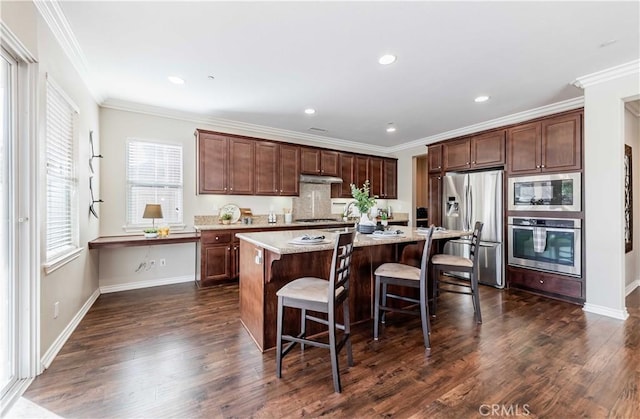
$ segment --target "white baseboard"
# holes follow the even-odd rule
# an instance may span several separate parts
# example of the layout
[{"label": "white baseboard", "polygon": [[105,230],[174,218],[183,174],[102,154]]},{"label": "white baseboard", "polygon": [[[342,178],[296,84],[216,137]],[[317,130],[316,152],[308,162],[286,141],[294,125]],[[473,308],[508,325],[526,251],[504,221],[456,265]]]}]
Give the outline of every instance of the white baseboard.
[{"label": "white baseboard", "polygon": [[101,281],[99,288],[101,293],[108,293],[152,287],[187,282],[195,282],[195,278],[193,274],[187,276],[183,276],[166,278],[140,281],[131,280],[130,282],[114,284],[102,283]]},{"label": "white baseboard", "polygon": [[72,333],[100,295],[100,290],[96,289],[94,293],[89,298],[67,326],[53,343],[41,359],[41,363],[44,369],[47,369],[57,354],[61,349]]},{"label": "white baseboard", "polygon": [[627,296],[632,292],[638,287],[640,287],[640,279],[636,279],[636,280],[626,286],[625,291],[625,296]]},{"label": "white baseboard", "polygon": [[588,303],[585,303],[583,307],[584,311],[605,316],[621,320],[628,319],[629,315],[626,309],[620,310],[612,309],[608,307],[596,305]]}]

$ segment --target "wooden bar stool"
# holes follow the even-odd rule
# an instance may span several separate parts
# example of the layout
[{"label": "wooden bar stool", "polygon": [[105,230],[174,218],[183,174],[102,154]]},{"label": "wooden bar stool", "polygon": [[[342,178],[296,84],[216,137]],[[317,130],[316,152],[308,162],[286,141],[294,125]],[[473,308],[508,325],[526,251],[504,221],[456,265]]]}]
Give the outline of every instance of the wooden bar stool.
[{"label": "wooden bar stool", "polygon": [[[329,280],[312,277],[299,278],[285,285],[276,293],[278,297],[277,321],[276,376],[281,379],[282,361],[283,357],[294,347],[296,343],[300,343],[303,350],[305,344],[330,349],[330,354],[335,392],[341,393],[341,386],[339,373],[338,354],[342,348],[346,346],[348,366],[353,366],[353,361],[350,334],[349,299],[349,287],[350,267],[353,249],[354,232],[346,232],[338,234],[334,249]],[[283,320],[285,307],[301,309],[301,330],[297,336],[283,335]],[[328,326],[328,343],[306,338],[306,323],[307,319]],[[336,319],[336,310],[342,306],[343,312],[343,324],[337,324]],[[327,320],[307,314],[307,310],[327,314]],[[335,329],[343,330],[343,334],[339,340]],[[290,342],[283,349],[283,340]]]},{"label": "wooden bar stool", "polygon": [[[483,226],[483,222],[476,222],[474,228],[470,246],[470,254],[469,258],[454,255],[444,254],[437,254],[431,257],[431,262],[433,267],[435,290],[433,304],[434,313],[436,312],[437,300],[440,292],[447,292],[472,295],[474,310],[474,316],[478,324],[482,322],[478,285],[478,263],[477,259],[481,234]],[[445,277],[448,279],[442,279],[442,274],[447,272],[468,273],[471,275],[468,281],[463,278]],[[447,286],[441,288],[440,284],[446,284]]]},{"label": "wooden bar stool", "polygon": [[[385,263],[379,266],[375,271],[374,333],[374,340],[378,340],[379,332],[380,312],[383,312],[380,322],[385,323],[386,312],[398,312],[408,314],[417,315],[421,317],[424,344],[426,348],[430,349],[430,327],[427,290],[428,264],[434,228],[433,225],[428,229],[425,239],[420,268],[398,263]],[[419,289],[419,298],[413,298],[386,292],[388,284]],[[388,299],[399,300],[411,303],[402,307],[392,307],[387,305]]]}]

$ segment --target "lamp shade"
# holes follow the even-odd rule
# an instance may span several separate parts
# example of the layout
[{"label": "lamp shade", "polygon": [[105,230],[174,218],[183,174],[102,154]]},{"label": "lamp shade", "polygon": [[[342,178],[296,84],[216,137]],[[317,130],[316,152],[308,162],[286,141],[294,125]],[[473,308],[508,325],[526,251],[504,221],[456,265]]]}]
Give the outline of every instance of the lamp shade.
[{"label": "lamp shade", "polygon": [[153,219],[158,218],[163,218],[162,210],[160,204],[146,204],[144,212],[142,218],[149,218]]}]

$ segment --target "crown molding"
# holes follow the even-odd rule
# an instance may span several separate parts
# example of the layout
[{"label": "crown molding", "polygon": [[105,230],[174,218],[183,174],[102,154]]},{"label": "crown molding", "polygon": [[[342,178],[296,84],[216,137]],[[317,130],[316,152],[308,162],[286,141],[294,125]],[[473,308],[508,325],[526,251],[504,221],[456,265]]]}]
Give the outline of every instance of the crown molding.
[{"label": "crown molding", "polygon": [[579,97],[517,113],[476,124],[464,127],[423,138],[396,146],[386,148],[387,152],[392,153],[412,148],[425,146],[439,141],[471,134],[483,131],[517,123],[565,111],[576,109],[584,106],[584,96]]},{"label": "crown molding", "polygon": [[104,99],[103,95],[92,85],[90,71],[85,56],[57,0],[33,0],[34,4],[61,47],[78,73],[94,99],[97,103],[101,103]]},{"label": "crown molding", "polygon": [[108,99],[99,106],[104,108],[132,112],[154,116],[175,119],[213,126],[221,130],[231,130],[238,134],[255,135],[263,135],[276,140],[292,140],[299,143],[304,143],[309,141],[329,146],[342,148],[347,147],[364,152],[389,154],[388,147],[377,146],[341,139],[304,133],[226,119],[213,117],[202,114],[181,111],[114,99]]},{"label": "crown molding", "polygon": [[575,86],[583,89],[597,84],[622,77],[629,75],[640,73],[640,60],[635,60],[630,62],[606,69],[600,71],[576,78],[572,83]]},{"label": "crown molding", "polygon": [[36,58],[28,49],[15,35],[6,25],[3,21],[0,20],[0,40],[2,45],[6,45],[11,52],[16,55],[18,59],[24,62],[29,64],[37,62]]},{"label": "crown molding", "polygon": [[625,103],[625,108],[635,116],[635,117],[640,118],[640,100],[633,100],[635,101],[630,101]]}]

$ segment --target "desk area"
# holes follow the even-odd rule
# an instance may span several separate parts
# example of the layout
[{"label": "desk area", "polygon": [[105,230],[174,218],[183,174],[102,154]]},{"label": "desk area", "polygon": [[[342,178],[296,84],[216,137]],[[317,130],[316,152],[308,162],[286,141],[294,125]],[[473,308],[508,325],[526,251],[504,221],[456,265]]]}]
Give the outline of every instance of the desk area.
[{"label": "desk area", "polygon": [[89,249],[114,248],[157,245],[186,243],[193,242],[198,242],[200,238],[199,234],[194,232],[195,233],[173,233],[166,237],[150,238],[146,238],[142,235],[110,236],[100,237],[88,242]]},{"label": "desk area", "polygon": [[[308,276],[328,278],[336,231],[316,229],[312,230],[249,233],[237,233],[240,240],[240,311],[241,321],[261,351],[275,347],[277,301],[276,292],[285,284],[299,277]],[[415,266],[419,266],[425,236],[412,227],[397,227],[403,234],[398,236],[384,237],[357,233],[354,243],[354,251],[352,259],[349,303],[352,323],[364,322],[372,319],[373,299],[373,272],[382,263],[398,261]],[[325,235],[326,243],[310,245],[302,245],[290,244],[291,239],[304,235]],[[471,234],[469,232],[448,230],[434,233],[434,240],[441,242]],[[296,325],[299,320],[296,316],[285,317],[285,327]]]}]

